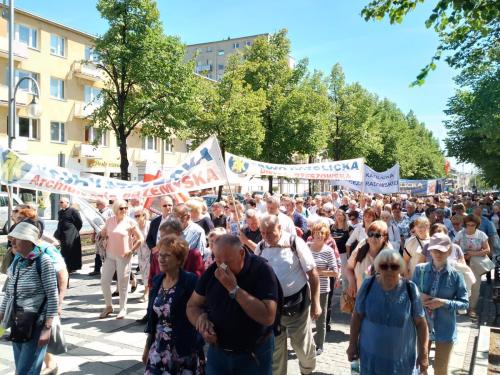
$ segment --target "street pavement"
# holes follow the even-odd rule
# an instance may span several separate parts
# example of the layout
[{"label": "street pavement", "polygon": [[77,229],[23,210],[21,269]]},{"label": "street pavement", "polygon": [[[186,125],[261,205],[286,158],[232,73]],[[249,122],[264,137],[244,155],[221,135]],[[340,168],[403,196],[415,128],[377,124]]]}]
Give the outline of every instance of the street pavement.
[{"label": "street pavement", "polygon": [[[144,326],[134,322],[145,314],[146,304],[138,302],[143,290],[140,285],[135,293],[129,295],[127,319],[116,320],[114,314],[108,319],[101,320],[97,318],[104,305],[98,277],[86,276],[92,271],[93,257],[87,256],[84,259],[84,268],[78,273],[71,275],[70,284],[65,303],[62,321],[66,338],[69,345],[68,352],[57,359],[60,374],[107,374],[144,374],[144,367],[141,358],[146,338]],[[316,374],[350,374],[350,365],[345,354],[349,337],[349,316],[338,311],[338,293],[335,300],[332,329],[327,335],[323,354],[317,358]],[[450,373],[455,375],[468,374],[470,360],[477,324],[472,324],[468,317],[459,317],[457,342],[453,350],[450,366]],[[10,343],[3,338],[0,342],[0,375],[14,374],[13,352]],[[288,374],[299,375],[298,361],[290,346]],[[5,282],[5,275],[0,275],[0,286]],[[113,302],[118,305],[118,297],[114,297]],[[428,374],[433,374],[432,368]]]}]

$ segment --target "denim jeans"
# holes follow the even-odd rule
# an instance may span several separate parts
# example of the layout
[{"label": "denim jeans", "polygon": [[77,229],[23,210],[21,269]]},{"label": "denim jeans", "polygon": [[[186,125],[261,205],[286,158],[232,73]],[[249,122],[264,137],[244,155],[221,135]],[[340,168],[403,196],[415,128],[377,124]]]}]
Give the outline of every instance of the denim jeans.
[{"label": "denim jeans", "polygon": [[47,345],[38,348],[38,342],[43,325],[34,330],[33,337],[29,342],[19,343],[12,342],[17,375],[36,375],[40,374],[43,361],[47,349]]},{"label": "denim jeans", "polygon": [[274,349],[274,336],[272,335],[257,347],[254,353],[255,357],[249,353],[233,352],[229,352],[211,345],[208,350],[206,371],[206,375],[272,375],[272,356]]}]

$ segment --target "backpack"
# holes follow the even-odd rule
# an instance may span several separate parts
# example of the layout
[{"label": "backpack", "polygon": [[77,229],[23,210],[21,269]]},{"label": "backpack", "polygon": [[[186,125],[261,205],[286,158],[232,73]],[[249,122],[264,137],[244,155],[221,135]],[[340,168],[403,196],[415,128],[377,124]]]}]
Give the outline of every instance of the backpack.
[{"label": "backpack", "polygon": [[[414,297],[411,291],[411,289],[409,280],[404,279],[404,281],[406,288],[407,292],[409,296],[411,308],[413,308]],[[371,288],[375,280],[376,276],[372,276],[368,282],[367,288],[366,292],[364,296],[364,299],[365,301]]]},{"label": "backpack", "polygon": [[[282,287],[280,282],[273,269],[273,273],[278,286],[278,298],[275,318],[273,326],[273,330],[274,336],[279,336],[281,333],[281,318],[283,310],[284,302],[284,295]],[[297,257],[296,240],[296,236],[291,234],[290,239],[290,248]],[[254,254],[260,257],[262,253],[264,241],[260,241],[255,250]]]}]

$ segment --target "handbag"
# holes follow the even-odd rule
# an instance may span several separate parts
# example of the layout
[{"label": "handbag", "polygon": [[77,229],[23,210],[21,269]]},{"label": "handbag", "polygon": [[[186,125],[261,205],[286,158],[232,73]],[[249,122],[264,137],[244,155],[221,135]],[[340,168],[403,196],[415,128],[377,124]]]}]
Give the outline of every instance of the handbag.
[{"label": "handbag", "polygon": [[[11,341],[18,343],[23,343],[31,340],[38,320],[44,308],[47,298],[45,297],[37,312],[26,311],[21,307],[17,305],[17,288],[21,269],[19,269],[16,278],[14,288],[12,319],[10,338]],[[35,260],[38,273],[41,274],[41,261],[39,256]]]},{"label": "handbag", "polygon": [[59,316],[55,316],[53,320],[51,331],[51,335],[48,343],[47,352],[51,354],[58,355],[62,354],[67,352],[67,345]]},{"label": "handbag", "polygon": [[477,256],[472,256],[470,259],[470,265],[471,269],[475,271],[479,271],[481,275],[489,272],[496,267],[495,266],[495,265],[488,256],[484,255],[486,256],[481,257]]},{"label": "handbag", "polygon": [[346,291],[343,291],[340,298],[340,308],[341,312],[348,313],[352,313],[354,310],[355,302],[355,298],[354,298],[349,295],[348,295]]}]

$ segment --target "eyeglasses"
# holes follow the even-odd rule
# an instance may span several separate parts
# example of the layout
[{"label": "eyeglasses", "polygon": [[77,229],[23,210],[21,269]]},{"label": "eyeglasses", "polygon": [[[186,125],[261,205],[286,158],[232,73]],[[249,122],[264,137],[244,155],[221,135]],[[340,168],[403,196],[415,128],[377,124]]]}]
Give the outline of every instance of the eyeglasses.
[{"label": "eyeglasses", "polygon": [[64,201],[61,201],[59,202],[60,204],[65,203]]},{"label": "eyeglasses", "polygon": [[140,215],[135,215],[135,218],[139,218],[143,215],[138,214]]},{"label": "eyeglasses", "polygon": [[168,207],[173,207],[173,204],[165,204],[161,206],[165,208]]},{"label": "eyeglasses", "polygon": [[128,207],[124,206],[126,207],[120,207],[119,210],[121,211],[128,210]]},{"label": "eyeglasses", "polygon": [[384,236],[383,234],[376,232],[369,231],[367,234],[369,238],[376,237],[374,238],[379,239]]},{"label": "eyeglasses", "polygon": [[398,271],[400,269],[400,265],[398,264],[380,264],[379,266],[381,270],[382,270],[386,271],[390,269],[392,271]]}]

